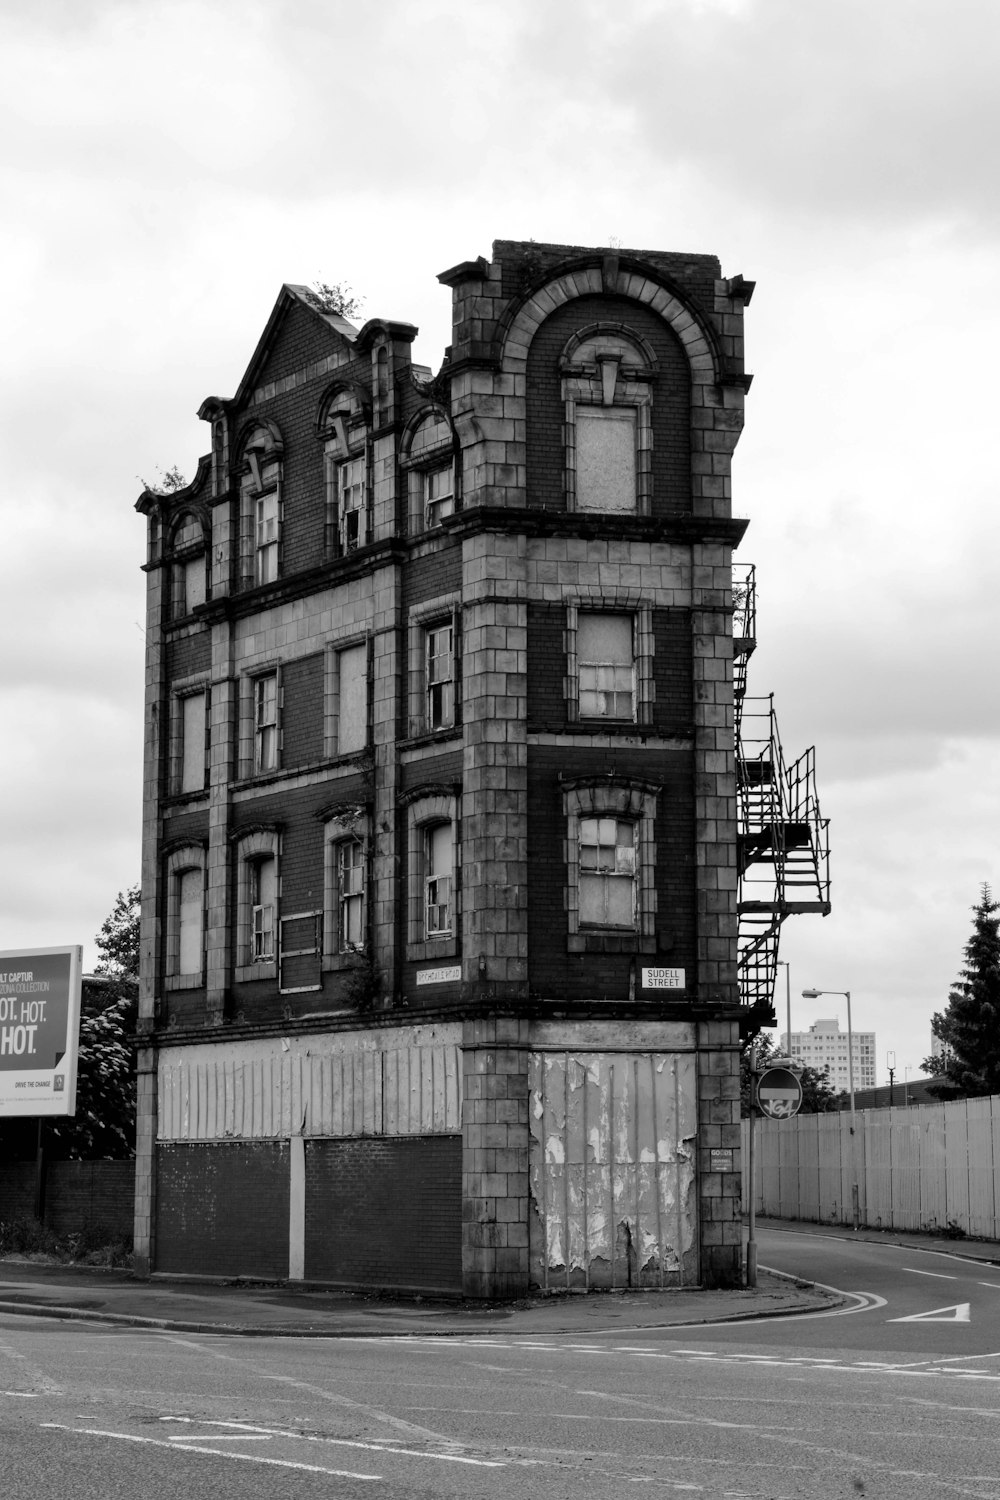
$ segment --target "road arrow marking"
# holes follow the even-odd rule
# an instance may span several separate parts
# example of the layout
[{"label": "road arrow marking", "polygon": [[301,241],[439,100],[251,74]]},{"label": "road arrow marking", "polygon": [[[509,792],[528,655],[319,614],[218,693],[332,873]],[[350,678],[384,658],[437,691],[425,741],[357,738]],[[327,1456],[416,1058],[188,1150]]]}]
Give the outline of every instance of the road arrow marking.
[{"label": "road arrow marking", "polygon": [[924,1321],[970,1323],[970,1303],[962,1303],[929,1311],[924,1313],[893,1319],[887,1321],[897,1323],[919,1322]]}]

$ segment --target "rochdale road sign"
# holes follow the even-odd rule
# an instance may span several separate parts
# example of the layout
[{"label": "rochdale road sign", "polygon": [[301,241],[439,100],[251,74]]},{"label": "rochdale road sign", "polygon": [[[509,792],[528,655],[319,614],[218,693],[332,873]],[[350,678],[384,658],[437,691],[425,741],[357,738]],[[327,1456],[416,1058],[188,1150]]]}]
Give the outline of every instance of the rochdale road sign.
[{"label": "rochdale road sign", "polygon": [[786,1120],[797,1113],[802,1102],[803,1092],[800,1080],[789,1068],[770,1068],[760,1076],[757,1085],[757,1102],[762,1114],[770,1118]]}]

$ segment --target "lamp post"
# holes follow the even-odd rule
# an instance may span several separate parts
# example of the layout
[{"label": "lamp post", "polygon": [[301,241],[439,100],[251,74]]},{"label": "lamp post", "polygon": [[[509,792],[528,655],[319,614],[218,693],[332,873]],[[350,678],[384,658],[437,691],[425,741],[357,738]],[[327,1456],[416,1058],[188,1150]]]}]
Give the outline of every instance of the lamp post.
[{"label": "lamp post", "polygon": [[786,961],[776,960],[777,966],[785,967],[786,971],[786,1053],[789,1057],[792,1053],[791,1034],[791,1002],[790,979],[790,963]]},{"label": "lamp post", "polygon": [[849,991],[823,991],[816,989],[807,989],[802,991],[803,998],[816,999],[825,996],[841,996],[846,999],[848,1036],[848,1073],[850,1104],[852,1147],[852,1163],[854,1180],[852,1184],[852,1210],[855,1231],[860,1227],[860,1209],[857,1156],[856,1116],[853,1059],[853,1033],[851,1011],[851,996]]}]

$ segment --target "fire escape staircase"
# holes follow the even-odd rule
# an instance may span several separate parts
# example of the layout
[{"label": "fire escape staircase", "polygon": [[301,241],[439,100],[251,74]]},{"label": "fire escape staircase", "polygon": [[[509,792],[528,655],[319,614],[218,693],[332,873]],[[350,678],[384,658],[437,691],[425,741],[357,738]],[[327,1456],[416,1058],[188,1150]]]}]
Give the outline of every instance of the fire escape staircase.
[{"label": "fire escape staircase", "polygon": [[738,910],[738,976],[742,1006],[772,1014],[781,925],[788,916],[806,913],[829,914],[830,898],[828,820],[821,816],[815,780],[815,753],[812,746],[789,765],[785,761],[771,695],[755,699],[746,694],[747,664],[755,645],[756,596],[753,567],[734,570],[734,689],[736,745]]}]

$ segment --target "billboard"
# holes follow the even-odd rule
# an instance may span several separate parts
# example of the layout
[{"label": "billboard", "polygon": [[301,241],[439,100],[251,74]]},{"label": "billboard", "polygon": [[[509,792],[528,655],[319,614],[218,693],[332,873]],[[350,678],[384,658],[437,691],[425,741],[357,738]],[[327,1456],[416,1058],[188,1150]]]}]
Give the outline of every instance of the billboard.
[{"label": "billboard", "polygon": [[82,947],[0,951],[0,1116],[74,1115],[76,1105],[76,1080],[82,973]]}]

